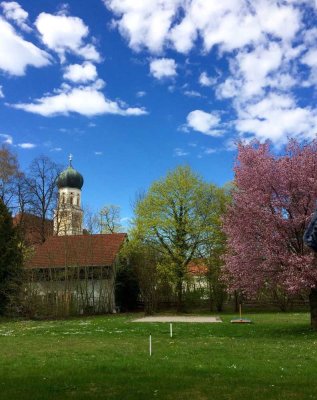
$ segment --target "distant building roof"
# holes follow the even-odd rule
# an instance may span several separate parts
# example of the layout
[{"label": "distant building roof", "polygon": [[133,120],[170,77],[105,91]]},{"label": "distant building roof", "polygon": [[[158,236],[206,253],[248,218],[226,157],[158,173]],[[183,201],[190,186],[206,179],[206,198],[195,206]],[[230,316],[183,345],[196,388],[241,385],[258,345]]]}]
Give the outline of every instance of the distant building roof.
[{"label": "distant building roof", "polygon": [[43,223],[40,217],[30,213],[19,213],[13,217],[13,224],[20,227],[23,237],[25,241],[28,245],[33,245],[42,243],[43,239],[47,239],[48,237],[53,235],[53,221],[48,219],[44,220],[44,232],[42,232],[42,225]]},{"label": "distant building roof", "polygon": [[114,262],[119,251],[127,236],[125,233],[115,233],[111,234],[77,235],[66,236],[51,236],[43,244],[36,247],[34,253],[26,263],[25,267],[29,269],[48,268],[78,267],[99,266],[111,266]]},{"label": "distant building roof", "polygon": [[188,265],[188,273],[194,276],[204,276],[208,272],[208,268],[204,260],[205,259],[193,259]]}]

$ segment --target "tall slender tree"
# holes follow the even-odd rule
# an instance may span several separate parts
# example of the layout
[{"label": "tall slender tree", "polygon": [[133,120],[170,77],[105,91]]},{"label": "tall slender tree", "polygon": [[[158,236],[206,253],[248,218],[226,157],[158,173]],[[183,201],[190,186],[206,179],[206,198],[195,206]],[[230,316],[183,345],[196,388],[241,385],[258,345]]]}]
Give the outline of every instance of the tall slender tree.
[{"label": "tall slender tree", "polygon": [[19,239],[17,229],[13,226],[12,217],[8,209],[2,200],[0,198],[0,314],[4,314],[8,305],[10,302],[18,292],[20,288],[22,277],[22,263],[23,259],[22,252],[21,243]]}]

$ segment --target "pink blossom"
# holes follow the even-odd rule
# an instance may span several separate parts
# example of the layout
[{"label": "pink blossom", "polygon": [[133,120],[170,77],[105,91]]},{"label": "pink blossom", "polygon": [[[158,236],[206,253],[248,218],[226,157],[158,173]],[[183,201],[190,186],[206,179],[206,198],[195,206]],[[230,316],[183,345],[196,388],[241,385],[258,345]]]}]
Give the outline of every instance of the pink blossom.
[{"label": "pink blossom", "polygon": [[233,202],[229,208],[224,220],[224,230],[228,238],[228,252],[225,258],[225,278],[231,290],[239,289],[248,294],[254,294],[263,288],[272,288],[280,287],[290,293],[296,293],[307,290],[317,285],[317,270],[313,252],[303,244],[303,235],[315,208],[317,196],[317,140],[302,146],[295,140],[290,140],[286,148],[285,154],[281,156],[273,155],[268,142],[261,144],[256,141],[246,145],[239,144],[235,172]]}]

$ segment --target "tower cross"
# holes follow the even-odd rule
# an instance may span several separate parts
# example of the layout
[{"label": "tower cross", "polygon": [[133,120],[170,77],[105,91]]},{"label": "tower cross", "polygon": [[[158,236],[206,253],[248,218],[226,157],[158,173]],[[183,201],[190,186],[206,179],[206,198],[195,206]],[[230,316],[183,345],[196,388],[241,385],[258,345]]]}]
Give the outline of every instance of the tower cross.
[{"label": "tower cross", "polygon": [[69,154],[69,165],[72,166],[72,162],[73,156],[72,154]]}]

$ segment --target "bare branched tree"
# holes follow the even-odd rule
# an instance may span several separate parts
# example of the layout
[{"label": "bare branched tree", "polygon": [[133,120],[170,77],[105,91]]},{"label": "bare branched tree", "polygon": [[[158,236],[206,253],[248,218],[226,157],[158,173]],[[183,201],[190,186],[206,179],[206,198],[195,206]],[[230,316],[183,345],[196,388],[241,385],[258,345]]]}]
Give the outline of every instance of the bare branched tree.
[{"label": "bare branched tree", "polygon": [[114,233],[119,232],[122,228],[120,222],[121,221],[120,214],[120,207],[116,205],[111,204],[105,206],[101,209],[99,214],[100,216],[100,223],[101,233]]},{"label": "bare branched tree", "polygon": [[43,243],[46,238],[46,233],[47,219],[53,218],[53,211],[57,204],[58,190],[56,183],[61,170],[61,167],[54,162],[49,158],[45,156],[41,156],[35,159],[34,159],[30,166],[28,175],[26,179],[26,186],[29,196],[29,210],[41,219],[40,230],[40,236]]}]

